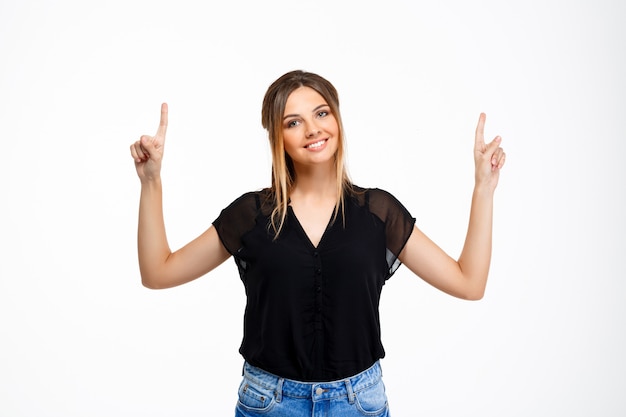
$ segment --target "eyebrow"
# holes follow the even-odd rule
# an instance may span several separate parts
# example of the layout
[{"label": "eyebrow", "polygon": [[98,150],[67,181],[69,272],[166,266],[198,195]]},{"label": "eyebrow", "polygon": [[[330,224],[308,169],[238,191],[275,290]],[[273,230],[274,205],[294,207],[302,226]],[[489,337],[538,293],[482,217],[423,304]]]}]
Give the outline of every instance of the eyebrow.
[{"label": "eyebrow", "polygon": [[[319,105],[312,110],[312,114],[321,108],[326,107],[331,107],[327,104],[326,103]],[[288,114],[283,117],[283,121],[284,120],[290,117],[297,117],[301,115],[297,114]]]}]

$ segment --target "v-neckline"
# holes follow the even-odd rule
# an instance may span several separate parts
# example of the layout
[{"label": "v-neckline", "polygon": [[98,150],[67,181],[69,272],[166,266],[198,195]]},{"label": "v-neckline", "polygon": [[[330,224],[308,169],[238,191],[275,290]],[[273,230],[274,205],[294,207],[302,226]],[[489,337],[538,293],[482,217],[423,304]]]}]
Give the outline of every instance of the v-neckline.
[{"label": "v-neckline", "polygon": [[312,241],[310,237],[300,222],[292,206],[290,204],[287,206],[290,214],[294,219],[298,229],[300,233],[304,239],[313,249],[317,250],[320,246],[324,240],[331,225],[333,220],[333,216],[331,215],[321,236],[316,246]]}]

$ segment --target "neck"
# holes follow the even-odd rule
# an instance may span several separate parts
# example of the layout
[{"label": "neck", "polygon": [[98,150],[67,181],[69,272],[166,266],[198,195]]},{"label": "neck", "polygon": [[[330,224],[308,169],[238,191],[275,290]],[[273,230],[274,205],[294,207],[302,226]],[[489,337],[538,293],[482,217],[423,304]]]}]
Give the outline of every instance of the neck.
[{"label": "neck", "polygon": [[296,196],[302,198],[338,198],[336,184],[337,179],[334,164],[323,167],[321,166],[296,166],[296,182],[290,194],[292,198]]}]

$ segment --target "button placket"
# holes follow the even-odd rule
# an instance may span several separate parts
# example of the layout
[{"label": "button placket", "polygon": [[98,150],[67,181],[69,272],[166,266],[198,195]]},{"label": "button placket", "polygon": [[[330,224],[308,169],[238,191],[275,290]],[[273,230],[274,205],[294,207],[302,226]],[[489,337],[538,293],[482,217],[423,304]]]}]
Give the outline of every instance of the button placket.
[{"label": "button placket", "polygon": [[317,330],[321,330],[322,295],[323,288],[322,283],[322,273],[323,271],[319,253],[316,249],[313,253],[314,267],[314,286],[315,308],[316,314],[315,321]]}]

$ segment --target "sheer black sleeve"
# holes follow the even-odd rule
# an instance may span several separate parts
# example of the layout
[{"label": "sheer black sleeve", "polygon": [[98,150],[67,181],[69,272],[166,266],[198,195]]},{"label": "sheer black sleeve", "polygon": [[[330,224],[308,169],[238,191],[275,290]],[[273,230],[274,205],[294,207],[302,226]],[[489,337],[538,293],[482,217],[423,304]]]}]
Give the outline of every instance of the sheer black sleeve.
[{"label": "sheer black sleeve", "polygon": [[262,192],[248,192],[239,197],[221,212],[219,216],[213,223],[218,235],[224,246],[231,255],[236,256],[242,245],[241,239],[243,235],[254,227],[261,205],[261,196]]},{"label": "sheer black sleeve", "polygon": [[368,204],[370,212],[378,217],[385,225],[385,230],[387,253],[387,262],[389,269],[389,277],[394,273],[401,264],[398,257],[409,238],[414,228],[415,220],[404,206],[391,194],[381,189],[370,189],[367,193]]}]

